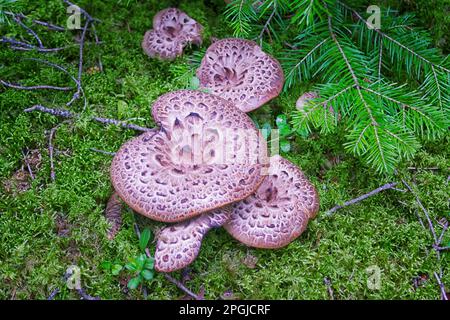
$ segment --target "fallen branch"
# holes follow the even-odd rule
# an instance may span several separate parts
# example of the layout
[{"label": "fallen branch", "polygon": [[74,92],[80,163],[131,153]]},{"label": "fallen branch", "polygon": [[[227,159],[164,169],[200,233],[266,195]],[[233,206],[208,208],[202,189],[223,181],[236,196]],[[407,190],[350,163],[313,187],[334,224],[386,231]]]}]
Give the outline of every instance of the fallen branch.
[{"label": "fallen branch", "polygon": [[[58,31],[65,31],[67,30],[63,27],[59,26],[46,22],[38,20],[33,19],[32,22],[35,24],[43,26],[51,30]],[[21,13],[5,12],[3,12],[7,15],[20,18],[23,19],[29,19],[27,16]]]},{"label": "fallen branch", "polygon": [[425,215],[428,223],[429,229],[431,230],[434,240],[434,244],[438,244],[438,239],[436,235],[435,229],[428,212],[423,205],[418,196],[413,190],[409,184],[403,179],[401,179],[402,182],[410,192],[414,195],[419,206],[421,208]]},{"label": "fallen branch", "polygon": [[[126,122],[114,119],[99,117],[94,116],[89,119],[106,125],[110,124],[118,126],[125,128],[144,132],[151,131],[156,130],[154,129],[148,128],[140,126],[133,124],[126,123]],[[35,105],[32,107],[28,108],[23,111],[26,112],[38,111],[46,113],[56,116],[67,118],[79,118],[80,116],[71,112],[67,110],[61,109],[53,109],[45,107],[41,105]]]},{"label": "fallen branch", "polygon": [[354,199],[348,201],[341,205],[338,205],[329,210],[325,213],[325,216],[330,216],[335,212],[338,210],[348,206],[352,205],[368,198],[382,191],[394,188],[398,183],[394,182],[392,182],[384,185],[368,193]]},{"label": "fallen branch", "polygon": [[437,281],[440,288],[441,294],[442,301],[443,300],[448,300],[446,290],[444,284],[443,285],[442,280],[439,275],[435,272],[434,271],[434,275]]},{"label": "fallen branch", "polygon": [[14,89],[25,90],[34,90],[47,89],[51,90],[68,91],[73,90],[73,88],[71,87],[62,87],[47,85],[26,86],[15,84],[0,79],[0,84],[5,85],[3,86],[9,87]]}]

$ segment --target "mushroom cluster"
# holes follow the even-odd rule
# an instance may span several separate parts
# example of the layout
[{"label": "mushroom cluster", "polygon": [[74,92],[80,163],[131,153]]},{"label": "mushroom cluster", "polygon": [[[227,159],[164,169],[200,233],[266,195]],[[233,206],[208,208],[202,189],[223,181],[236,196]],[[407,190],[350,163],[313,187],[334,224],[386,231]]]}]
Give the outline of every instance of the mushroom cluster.
[{"label": "mushroom cluster", "polygon": [[[148,131],[126,142],[115,155],[110,170],[112,184],[118,196],[135,211],[151,219],[172,224],[158,232],[155,256],[155,269],[160,272],[171,272],[184,268],[195,260],[200,250],[203,239],[210,229],[222,227],[234,238],[245,245],[258,248],[279,248],[287,245],[302,234],[310,220],[316,216],[319,208],[318,194],[301,170],[292,163],[278,155],[269,157],[267,153],[267,142],[246,113],[259,107],[280,93],[284,80],[283,72],[277,60],[263,52],[254,42],[241,39],[223,39],[215,42],[208,48],[197,73],[202,90],[180,90],[163,94],[152,105],[152,115],[159,128]],[[177,9],[170,8],[162,11],[154,17],[154,29],[146,34],[144,49],[161,58],[172,58],[181,53],[183,45],[188,41],[198,43],[202,38],[196,38],[201,27],[185,14]],[[160,38],[168,36],[184,39],[171,47]]]}]

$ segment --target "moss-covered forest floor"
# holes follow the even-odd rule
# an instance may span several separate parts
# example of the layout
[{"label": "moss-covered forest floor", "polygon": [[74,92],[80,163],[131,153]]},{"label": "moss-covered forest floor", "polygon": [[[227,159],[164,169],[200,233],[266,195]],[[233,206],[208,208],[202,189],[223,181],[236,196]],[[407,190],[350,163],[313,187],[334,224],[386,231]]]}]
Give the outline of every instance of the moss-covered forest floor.
[{"label": "moss-covered forest floor", "polygon": [[[124,210],[122,228],[113,241],[107,239],[108,224],[104,216],[106,203],[112,191],[109,176],[111,156],[92,151],[92,148],[113,152],[138,132],[114,126],[106,126],[87,120],[90,115],[126,120],[147,127],[154,126],[150,114],[150,106],[160,94],[186,87],[186,81],[179,74],[179,70],[187,69],[188,58],[197,48],[189,49],[186,56],[169,63],[149,59],[140,48],[144,32],[150,28],[153,15],[164,7],[174,6],[174,1],[137,1],[126,7],[125,1],[80,1],[79,5],[101,21],[95,26],[102,43],[96,46],[91,35],[87,40],[84,57],[83,87],[88,103],[84,112],[82,98],[70,106],[70,110],[83,114],[83,118],[60,125],[53,138],[56,180],[50,180],[49,131],[64,120],[51,115],[23,110],[37,104],[61,109],[74,93],[46,90],[17,90],[0,86],[0,299],[45,299],[59,287],[54,299],[78,299],[80,295],[64,286],[63,276],[70,265],[80,267],[82,285],[87,293],[106,299],[144,299],[143,290],[127,290],[127,273],[114,275],[100,267],[107,261],[123,264],[139,253],[138,240],[133,226],[148,227],[155,232],[161,225]],[[450,288],[449,252],[442,252],[439,262],[432,247],[433,241],[425,216],[411,192],[404,192],[401,177],[411,185],[427,210],[439,236],[444,218],[449,220],[449,139],[425,143],[421,151],[398,169],[398,176],[386,177],[377,174],[344,151],[342,134],[322,135],[315,133],[307,137],[291,136],[291,151],[281,154],[301,167],[320,192],[321,211],[302,236],[285,248],[277,250],[250,249],[234,240],[222,229],[214,230],[207,235],[198,258],[193,264],[185,285],[195,292],[204,291],[205,298],[266,299],[330,299],[324,278],[329,279],[336,299],[440,299],[440,289],[433,274],[443,267],[443,284]],[[0,50],[0,78],[25,85],[48,84],[66,86],[74,84],[66,74],[48,66],[23,58],[36,57],[64,65],[76,76],[79,49],[75,45],[57,53],[18,52],[2,46]],[[177,6],[205,26],[205,48],[210,43],[209,36],[221,38],[230,35],[220,18],[224,2],[183,1]],[[297,87],[279,96],[251,115],[258,123],[273,122],[280,113],[288,116],[303,88]],[[28,1],[23,12],[33,18],[51,22],[64,26],[67,18],[66,7],[60,0]],[[146,282],[148,299],[177,299],[185,294],[158,273],[153,280]],[[397,190],[391,189],[340,210],[330,217],[325,216],[326,210],[393,181],[399,182]],[[48,48],[73,44],[76,32],[59,32],[35,27]],[[372,289],[367,284],[373,265],[381,270],[380,289]],[[3,35],[20,38],[19,34],[30,39],[18,25],[1,28]],[[27,158],[36,179],[29,177],[23,153],[29,151]],[[441,245],[450,245],[450,233],[446,234]],[[103,72],[97,67],[101,58]],[[154,243],[150,243],[150,251],[154,251]]]}]

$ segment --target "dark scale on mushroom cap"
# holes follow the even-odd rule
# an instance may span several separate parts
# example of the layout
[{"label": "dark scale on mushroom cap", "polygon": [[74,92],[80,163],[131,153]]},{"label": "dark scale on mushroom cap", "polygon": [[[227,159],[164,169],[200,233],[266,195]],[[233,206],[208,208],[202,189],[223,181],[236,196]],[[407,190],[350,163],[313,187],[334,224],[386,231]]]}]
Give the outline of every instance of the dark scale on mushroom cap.
[{"label": "dark scale on mushroom cap", "polygon": [[181,90],[163,95],[155,103],[152,111],[156,121],[162,128],[158,133],[152,132],[145,133],[125,143],[116,154],[111,165],[111,180],[116,191],[125,202],[136,211],[152,219],[167,222],[181,221],[247,197],[255,191],[264,178],[262,170],[267,169],[266,143],[248,116],[226,101],[216,96],[198,91]]},{"label": "dark scale on mushroom cap", "polygon": [[200,250],[203,238],[210,229],[220,227],[229,219],[231,211],[229,206],[203,214],[202,215],[175,225],[167,227],[159,233],[155,254],[155,270],[159,272],[172,272],[183,268],[187,266],[195,260]]},{"label": "dark scale on mushroom cap", "polygon": [[153,17],[153,29],[146,32],[142,44],[144,51],[151,57],[158,57],[165,60],[171,60],[181,55],[185,46],[190,43],[198,45],[202,44],[202,33],[203,27],[185,13],[175,8],[169,8],[160,11]]},{"label": "dark scale on mushroom cap", "polygon": [[255,42],[243,39],[233,38],[219,40],[212,44],[207,50],[203,59],[200,67],[197,71],[197,77],[199,78],[201,88],[206,88],[212,93],[232,102],[242,111],[247,112],[254,110],[278,95],[282,89],[284,81],[284,76],[283,71],[278,61],[269,55],[263,52]]},{"label": "dark scale on mushroom cap", "polygon": [[278,248],[287,245],[301,234],[305,229],[309,220],[315,217],[319,208],[319,202],[318,195],[314,187],[308,180],[300,169],[287,160],[279,156],[273,156],[271,160],[271,173],[260,186],[254,195],[232,205],[233,209],[231,219],[223,226],[233,237],[249,246],[261,248]]}]

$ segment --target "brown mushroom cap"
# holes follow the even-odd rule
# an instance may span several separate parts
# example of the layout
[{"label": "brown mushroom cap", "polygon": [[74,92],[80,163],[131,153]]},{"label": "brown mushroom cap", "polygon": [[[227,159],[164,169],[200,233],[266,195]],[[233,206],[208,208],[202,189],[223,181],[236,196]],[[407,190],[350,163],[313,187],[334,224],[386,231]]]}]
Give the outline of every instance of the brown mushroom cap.
[{"label": "brown mushroom cap", "polygon": [[287,245],[301,234],[306,228],[308,221],[316,216],[319,206],[318,194],[314,187],[308,180],[300,169],[290,162],[280,156],[272,156],[271,161],[270,174],[253,195],[232,205],[233,209],[230,220],[223,226],[231,235],[239,241],[249,246],[260,248],[279,248]]},{"label": "brown mushroom cap", "polygon": [[230,206],[224,208],[218,209],[211,212],[205,213],[199,216],[172,226],[167,227],[159,233],[155,253],[155,270],[159,272],[172,272],[184,268],[193,262],[196,258],[200,250],[203,238],[210,229],[220,227],[229,219],[231,212]]},{"label": "brown mushroom cap", "polygon": [[165,60],[171,60],[181,55],[185,46],[189,43],[200,45],[202,41],[202,33],[203,27],[193,19],[188,16],[187,14],[176,8],[168,8],[158,12],[153,19],[153,29],[146,32],[142,43],[142,47],[147,54],[151,57],[158,57]]},{"label": "brown mushroom cap", "polygon": [[207,89],[212,93],[232,102],[242,111],[247,112],[254,110],[278,95],[282,89],[284,81],[284,76],[283,71],[278,61],[269,55],[263,52],[255,42],[243,39],[233,38],[219,40],[213,43],[207,50],[199,68],[196,73],[200,81],[201,88]]},{"label": "brown mushroom cap", "polygon": [[216,96],[199,91],[181,90],[162,95],[154,104],[152,111],[156,121],[162,126],[160,132],[147,132],[125,143],[116,154],[111,164],[111,180],[116,191],[125,202],[136,211],[152,219],[165,222],[178,222],[242,199],[253,193],[261,183],[264,178],[263,174],[268,162],[266,155],[266,142],[247,115],[228,102]]}]

